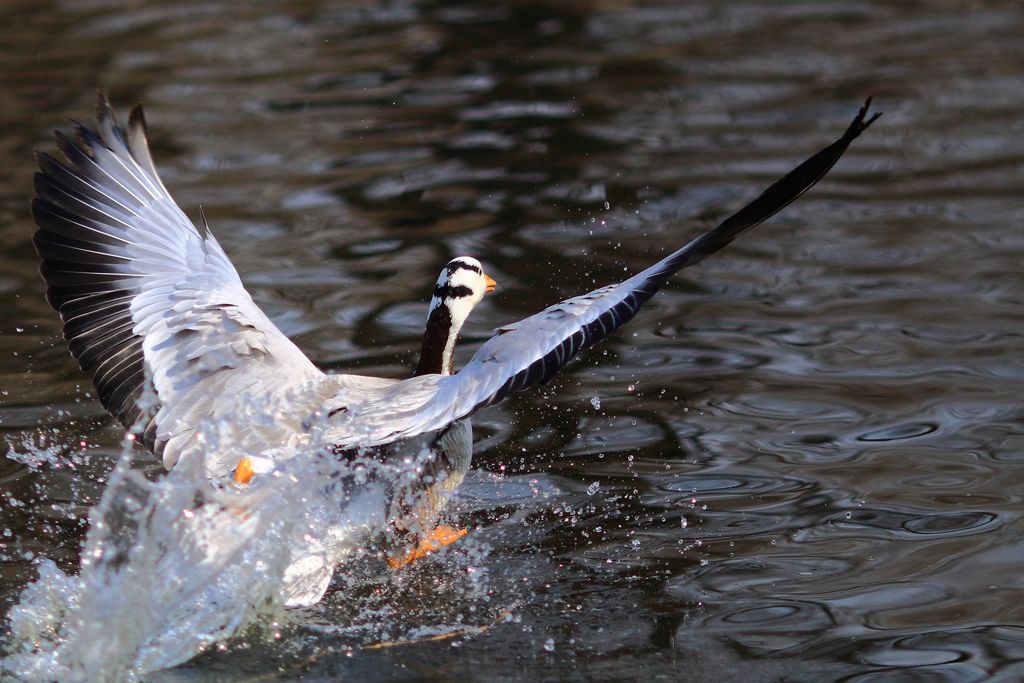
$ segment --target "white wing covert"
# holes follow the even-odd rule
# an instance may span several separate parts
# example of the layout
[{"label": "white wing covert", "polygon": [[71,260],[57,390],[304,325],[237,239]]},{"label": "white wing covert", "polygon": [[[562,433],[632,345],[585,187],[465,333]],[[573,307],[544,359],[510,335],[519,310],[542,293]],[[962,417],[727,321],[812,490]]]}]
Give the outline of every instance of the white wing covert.
[{"label": "white wing covert", "polygon": [[775,214],[816,184],[842,156],[852,141],[879,117],[880,112],[865,120],[871,101],[869,97],[841,138],[798,166],[738,212],[647,269],[621,283],[603,287],[581,296],[570,298],[516,323],[498,329],[462,370],[451,376],[431,375],[404,380],[380,392],[349,402],[328,437],[344,446],[372,446],[436,430],[500,400],[511,393],[549,380],[581,350],[600,341],[634,316],[642,305],[679,269],[697,263],[730,243],[737,237]]},{"label": "white wing covert", "polygon": [[[246,292],[232,264],[206,225],[199,231],[175,203],[160,180],[149,153],[141,105],[131,111],[126,136],[117,125],[109,103],[100,96],[95,131],[75,124],[76,142],[57,131],[55,140],[67,163],[39,151],[32,214],[38,229],[33,239],[42,260],[41,273],[48,286],[47,301],[60,312],[70,350],[93,381],[103,405],[127,427],[137,426],[147,446],[160,456],[169,469],[189,446],[201,419],[237,408],[240,402],[268,392],[282,392],[323,375],[265,315]],[[155,392],[156,405],[140,404],[149,379]]]}]

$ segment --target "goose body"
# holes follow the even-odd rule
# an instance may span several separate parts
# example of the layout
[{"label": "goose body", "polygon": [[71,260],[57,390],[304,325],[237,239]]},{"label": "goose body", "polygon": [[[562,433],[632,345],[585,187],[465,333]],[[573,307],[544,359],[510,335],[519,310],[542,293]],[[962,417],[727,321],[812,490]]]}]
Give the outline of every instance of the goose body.
[{"label": "goose body", "polygon": [[[315,423],[319,437],[337,454],[361,449],[394,454],[406,443],[428,444],[432,455],[420,482],[413,478],[396,492],[390,518],[400,532],[415,518],[435,516],[469,468],[472,442],[470,416],[514,392],[548,381],[582,349],[595,344],[628,320],[678,269],[695,264],[786,206],[817,182],[879,114],[867,119],[868,99],[841,137],[794,169],[730,218],[628,279],[558,303],[523,320],[500,328],[457,373],[451,355],[462,322],[492,284],[477,260],[464,256],[450,262],[440,274],[429,310],[420,361],[413,376],[403,380],[322,372],[273,324],[248,295],[235,268],[204,221],[197,226],[185,216],[162,183],[149,152],[141,105],[133,110],[124,131],[117,124],[109,104],[101,96],[94,130],[76,124],[74,140],[57,131],[56,141],[65,161],[39,151],[32,214],[38,229],[34,235],[49,303],[59,312],[70,351],[93,381],[102,404],[170,468],[185,459],[200,458],[209,477],[225,477],[238,467],[238,453],[271,453],[271,460],[308,439]],[[207,448],[199,426],[213,419],[223,426],[222,438],[236,446],[226,456]],[[277,409],[271,419],[248,419],[245,407],[271,396]]]}]

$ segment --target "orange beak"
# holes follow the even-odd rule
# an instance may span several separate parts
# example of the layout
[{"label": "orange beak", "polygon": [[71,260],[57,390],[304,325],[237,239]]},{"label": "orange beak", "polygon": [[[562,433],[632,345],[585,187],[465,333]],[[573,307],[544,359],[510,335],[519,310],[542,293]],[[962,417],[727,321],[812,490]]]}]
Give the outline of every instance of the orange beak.
[{"label": "orange beak", "polygon": [[496,281],[489,276],[484,273],[484,277],[486,285],[486,292],[493,292],[497,285]]},{"label": "orange beak", "polygon": [[249,483],[255,473],[252,462],[249,458],[245,457],[239,461],[234,474],[234,480],[237,484],[244,485]]}]

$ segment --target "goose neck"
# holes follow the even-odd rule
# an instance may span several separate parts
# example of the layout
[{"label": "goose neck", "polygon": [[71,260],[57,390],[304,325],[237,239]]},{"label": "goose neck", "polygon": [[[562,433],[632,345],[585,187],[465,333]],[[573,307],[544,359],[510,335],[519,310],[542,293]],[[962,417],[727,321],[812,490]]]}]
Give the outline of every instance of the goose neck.
[{"label": "goose neck", "polygon": [[424,331],[419,362],[413,375],[434,374],[451,375],[454,371],[454,347],[466,316],[454,315],[447,301],[442,300],[431,308]]}]

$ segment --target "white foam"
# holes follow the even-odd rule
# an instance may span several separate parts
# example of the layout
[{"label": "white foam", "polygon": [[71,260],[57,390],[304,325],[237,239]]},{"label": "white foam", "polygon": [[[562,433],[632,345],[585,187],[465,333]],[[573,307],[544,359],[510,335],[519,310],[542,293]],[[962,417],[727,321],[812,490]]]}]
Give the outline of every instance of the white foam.
[{"label": "white foam", "polygon": [[[389,503],[386,467],[368,459],[344,460],[329,455],[314,445],[304,445],[243,487],[208,480],[201,458],[186,459],[155,483],[130,467],[130,448],[125,450],[98,505],[92,511],[78,576],[69,576],[48,560],[38,562],[40,577],[28,586],[9,615],[12,637],[0,667],[24,681],[134,680],[146,673],[183,663],[214,643],[248,628],[281,622],[286,606],[313,604],[321,598],[339,561],[376,551],[372,541],[384,527]],[[208,435],[208,444],[222,456],[230,444],[219,445],[214,424]]]}]

